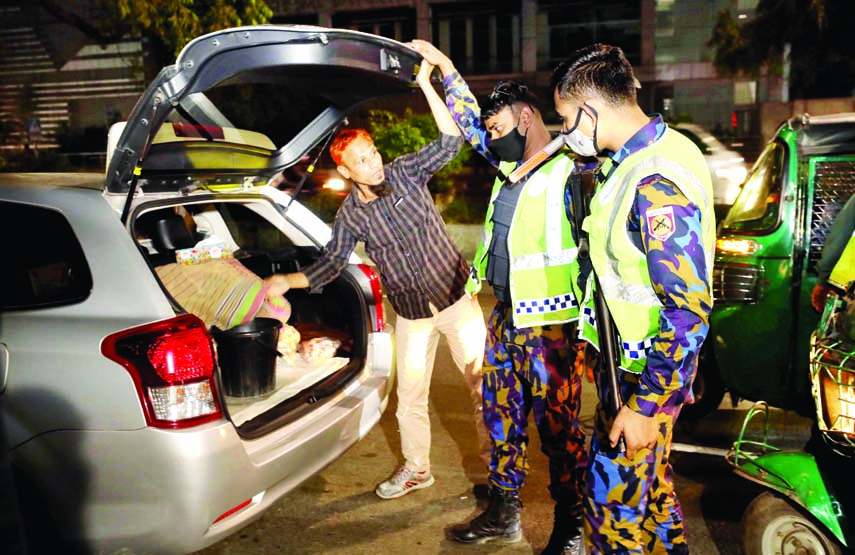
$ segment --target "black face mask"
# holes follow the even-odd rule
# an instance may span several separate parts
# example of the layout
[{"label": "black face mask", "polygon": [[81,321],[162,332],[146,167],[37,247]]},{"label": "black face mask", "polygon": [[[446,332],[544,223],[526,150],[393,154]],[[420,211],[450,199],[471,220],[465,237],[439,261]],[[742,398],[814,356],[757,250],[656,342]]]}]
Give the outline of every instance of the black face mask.
[{"label": "black face mask", "polygon": [[505,136],[490,141],[488,149],[500,160],[507,162],[516,162],[522,160],[524,155],[527,138],[519,133],[518,126]]}]

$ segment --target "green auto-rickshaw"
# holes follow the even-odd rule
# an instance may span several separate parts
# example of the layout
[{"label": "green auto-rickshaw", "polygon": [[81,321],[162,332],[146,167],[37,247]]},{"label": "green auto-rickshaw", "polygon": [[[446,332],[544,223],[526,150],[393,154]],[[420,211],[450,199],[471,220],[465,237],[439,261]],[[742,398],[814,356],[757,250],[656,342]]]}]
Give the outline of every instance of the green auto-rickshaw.
[{"label": "green auto-rickshaw", "polygon": [[[811,336],[809,374],[815,417],[809,441],[801,448],[781,448],[769,443],[769,414],[767,405],[761,401],[748,411],[741,433],[726,457],[738,474],[768,488],[749,504],[742,518],[743,550],[747,555],[765,555],[771,553],[800,553],[816,555],[838,555],[851,552],[855,545],[855,482],[850,478],[855,458],[855,280],[854,233],[847,253],[835,267],[846,280],[837,281],[826,302],[818,327]],[[757,440],[757,423],[762,424],[763,435]]]},{"label": "green auto-rickshaw", "polygon": [[806,416],[813,414],[808,375],[810,335],[820,320],[809,299],[816,280],[816,267],[825,237],[838,211],[855,191],[855,113],[814,117],[805,115],[792,118],[782,124],[762,152],[745,182],[739,195],[718,228],[713,283],[715,304],[710,319],[710,332],[702,350],[694,388],[696,402],[683,408],[681,419],[697,419],[718,408],[726,389],[733,399],[763,400],[772,406],[795,411]]}]

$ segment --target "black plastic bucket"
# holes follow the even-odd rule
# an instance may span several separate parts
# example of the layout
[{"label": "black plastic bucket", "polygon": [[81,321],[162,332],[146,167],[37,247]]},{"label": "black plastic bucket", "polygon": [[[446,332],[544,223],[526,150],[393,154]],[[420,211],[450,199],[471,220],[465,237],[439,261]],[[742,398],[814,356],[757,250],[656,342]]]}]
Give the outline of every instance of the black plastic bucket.
[{"label": "black plastic bucket", "polygon": [[277,349],[278,338],[282,324],[280,320],[269,318],[255,318],[251,322],[234,327],[224,331],[212,325],[211,332],[217,344],[217,352],[224,392],[228,396],[244,398],[262,396],[275,390],[276,362],[278,356],[282,356]]}]

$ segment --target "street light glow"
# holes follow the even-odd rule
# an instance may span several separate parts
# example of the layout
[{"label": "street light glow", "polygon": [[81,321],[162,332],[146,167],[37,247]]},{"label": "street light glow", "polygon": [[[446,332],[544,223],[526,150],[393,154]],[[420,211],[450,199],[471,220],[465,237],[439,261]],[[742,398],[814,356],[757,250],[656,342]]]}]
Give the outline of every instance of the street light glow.
[{"label": "street light glow", "polygon": [[337,191],[344,191],[346,187],[345,181],[340,178],[330,178],[324,183],[323,188],[332,190]]}]

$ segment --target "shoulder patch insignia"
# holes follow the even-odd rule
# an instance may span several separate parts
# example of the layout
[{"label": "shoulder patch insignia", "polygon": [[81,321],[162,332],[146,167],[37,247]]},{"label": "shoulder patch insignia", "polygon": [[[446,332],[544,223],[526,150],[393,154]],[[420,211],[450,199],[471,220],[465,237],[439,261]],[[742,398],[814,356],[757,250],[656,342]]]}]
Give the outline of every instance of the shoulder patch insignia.
[{"label": "shoulder patch insignia", "polygon": [[664,241],[671,237],[674,233],[676,228],[673,207],[669,206],[647,211],[646,215],[648,231],[651,236],[657,240]]}]

